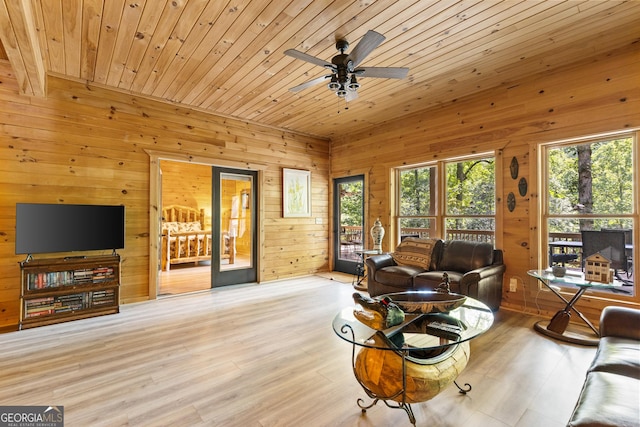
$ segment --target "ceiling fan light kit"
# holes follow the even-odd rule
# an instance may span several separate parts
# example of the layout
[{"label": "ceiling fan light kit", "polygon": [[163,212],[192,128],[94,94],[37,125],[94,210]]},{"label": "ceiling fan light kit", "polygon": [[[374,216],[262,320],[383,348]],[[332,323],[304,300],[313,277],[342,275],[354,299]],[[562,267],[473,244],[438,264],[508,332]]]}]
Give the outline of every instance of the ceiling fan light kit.
[{"label": "ceiling fan light kit", "polygon": [[338,82],[336,74],[331,76],[331,80],[327,85],[329,89],[335,92],[336,92],[340,89],[340,85]]},{"label": "ceiling fan light kit", "polygon": [[351,53],[345,54],[350,44],[345,40],[338,40],[335,48],[341,52],[331,59],[331,63],[296,50],[290,48],[284,52],[288,56],[330,69],[331,74],[311,80],[289,89],[293,92],[297,92],[323,82],[327,79],[331,79],[326,86],[339,97],[344,98],[348,101],[356,99],[358,95],[357,91],[361,86],[356,76],[379,78],[389,78],[400,79],[405,78],[409,70],[403,67],[357,67],[361,62],[377,47],[385,40],[384,36],[370,29],[356,46]]},{"label": "ceiling fan light kit", "polygon": [[354,73],[351,77],[351,79],[347,86],[348,89],[353,91],[357,91],[360,87],[360,85],[357,81],[356,76]]}]

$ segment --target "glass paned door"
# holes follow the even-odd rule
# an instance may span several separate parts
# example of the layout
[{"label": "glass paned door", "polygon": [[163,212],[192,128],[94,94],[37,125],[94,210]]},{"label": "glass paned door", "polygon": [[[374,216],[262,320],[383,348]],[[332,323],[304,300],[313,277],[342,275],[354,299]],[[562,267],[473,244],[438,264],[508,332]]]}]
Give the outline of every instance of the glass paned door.
[{"label": "glass paned door", "polygon": [[364,175],[334,179],[334,270],[351,274],[355,274],[358,263],[361,259],[357,252],[363,250],[365,241],[364,226]]},{"label": "glass paned door", "polygon": [[256,198],[257,186],[257,172],[213,167],[213,208],[216,213],[217,222],[212,231],[212,240],[215,244],[212,258],[212,287],[254,282],[257,280],[257,219]]}]

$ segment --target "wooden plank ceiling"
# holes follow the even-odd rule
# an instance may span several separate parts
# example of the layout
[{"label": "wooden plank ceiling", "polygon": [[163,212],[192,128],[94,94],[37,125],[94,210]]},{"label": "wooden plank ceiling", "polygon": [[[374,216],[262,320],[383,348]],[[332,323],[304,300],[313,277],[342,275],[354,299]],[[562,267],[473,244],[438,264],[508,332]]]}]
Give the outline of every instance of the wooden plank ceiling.
[{"label": "wooden plank ceiling", "polygon": [[[40,60],[47,74],[66,77],[245,120],[302,133],[335,139],[383,122],[447,103],[452,100],[639,42],[640,2],[636,0],[501,1],[493,0],[394,0],[66,0],[26,1],[0,0],[2,54],[13,66],[25,94],[42,94],[38,64]],[[347,104],[322,83],[294,94],[287,89],[328,73],[326,69],[283,54],[291,48],[330,62],[336,52],[336,39],[345,38],[353,48],[370,28],[387,37],[360,65],[364,66],[410,68],[406,79],[360,78],[359,98]]]}]

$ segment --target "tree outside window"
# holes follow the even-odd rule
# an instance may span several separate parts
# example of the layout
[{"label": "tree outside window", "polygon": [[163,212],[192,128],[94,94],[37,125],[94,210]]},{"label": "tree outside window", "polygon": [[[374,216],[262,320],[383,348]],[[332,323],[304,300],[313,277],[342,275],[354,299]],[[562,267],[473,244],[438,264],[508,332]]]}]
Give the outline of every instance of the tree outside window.
[{"label": "tree outside window", "polygon": [[[582,241],[582,231],[593,230],[619,230],[623,233],[627,245],[632,245],[633,230],[637,225],[634,218],[634,196],[638,178],[634,174],[634,150],[637,142],[633,133],[615,137],[595,139],[569,144],[559,144],[546,146],[543,152],[546,159],[546,186],[543,190],[546,197],[546,205],[543,211],[543,222],[546,226],[547,249],[549,253],[549,264],[560,263],[566,266],[580,271],[584,262],[581,245],[563,246],[562,241]],[[628,266],[625,270],[626,278],[631,278],[633,253],[627,248]],[[557,247],[563,248],[561,254],[557,253]],[[555,242],[552,246],[547,243]]]},{"label": "tree outside window", "polygon": [[480,158],[455,162],[446,164],[446,175],[447,179],[446,194],[447,198],[445,224],[447,235],[459,239],[486,241],[493,242],[495,231],[495,162],[493,158]]},{"label": "tree outside window", "polygon": [[[480,157],[451,162],[444,161],[429,165],[399,170],[397,174],[398,189],[397,200],[397,214],[400,236],[416,236],[424,238],[443,238],[493,242],[495,231],[495,159],[491,157]],[[444,178],[442,183],[438,183],[439,171],[443,171]],[[441,213],[437,210],[440,205],[445,206]]]},{"label": "tree outside window", "polygon": [[401,237],[411,236],[425,238],[432,238],[437,235],[435,218],[436,202],[435,198],[436,172],[437,170],[435,166],[425,166],[399,171],[398,201],[399,213],[398,217]]}]

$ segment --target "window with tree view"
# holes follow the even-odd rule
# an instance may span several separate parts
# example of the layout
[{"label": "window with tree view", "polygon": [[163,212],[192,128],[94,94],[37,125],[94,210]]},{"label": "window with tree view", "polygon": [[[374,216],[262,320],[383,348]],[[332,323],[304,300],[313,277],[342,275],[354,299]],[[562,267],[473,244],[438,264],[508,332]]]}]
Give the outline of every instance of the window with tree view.
[{"label": "window with tree view", "polygon": [[[636,145],[634,134],[546,147],[546,204],[545,215],[549,266],[558,264],[580,271],[584,269],[586,259],[595,251],[611,261],[615,276],[624,282],[632,283],[633,228],[637,226],[634,222],[634,198],[637,176],[634,176],[634,150]],[[591,249],[593,236],[603,241],[611,238],[614,242],[597,242],[595,248]],[[588,231],[600,231],[595,234]]]},{"label": "window with tree view", "polygon": [[482,157],[448,162],[444,161],[430,165],[397,170],[397,217],[400,237],[413,236],[425,238],[442,238],[494,242],[495,228],[495,159],[491,157]]},{"label": "window with tree view", "polygon": [[493,242],[495,233],[495,163],[494,158],[481,158],[447,163],[446,168],[446,205],[445,226],[447,239],[467,240]]},{"label": "window with tree view", "polygon": [[435,200],[436,166],[427,166],[403,170],[399,170],[398,175],[398,179],[399,183],[398,188],[398,216],[400,235],[406,237],[432,238],[437,236]]}]

